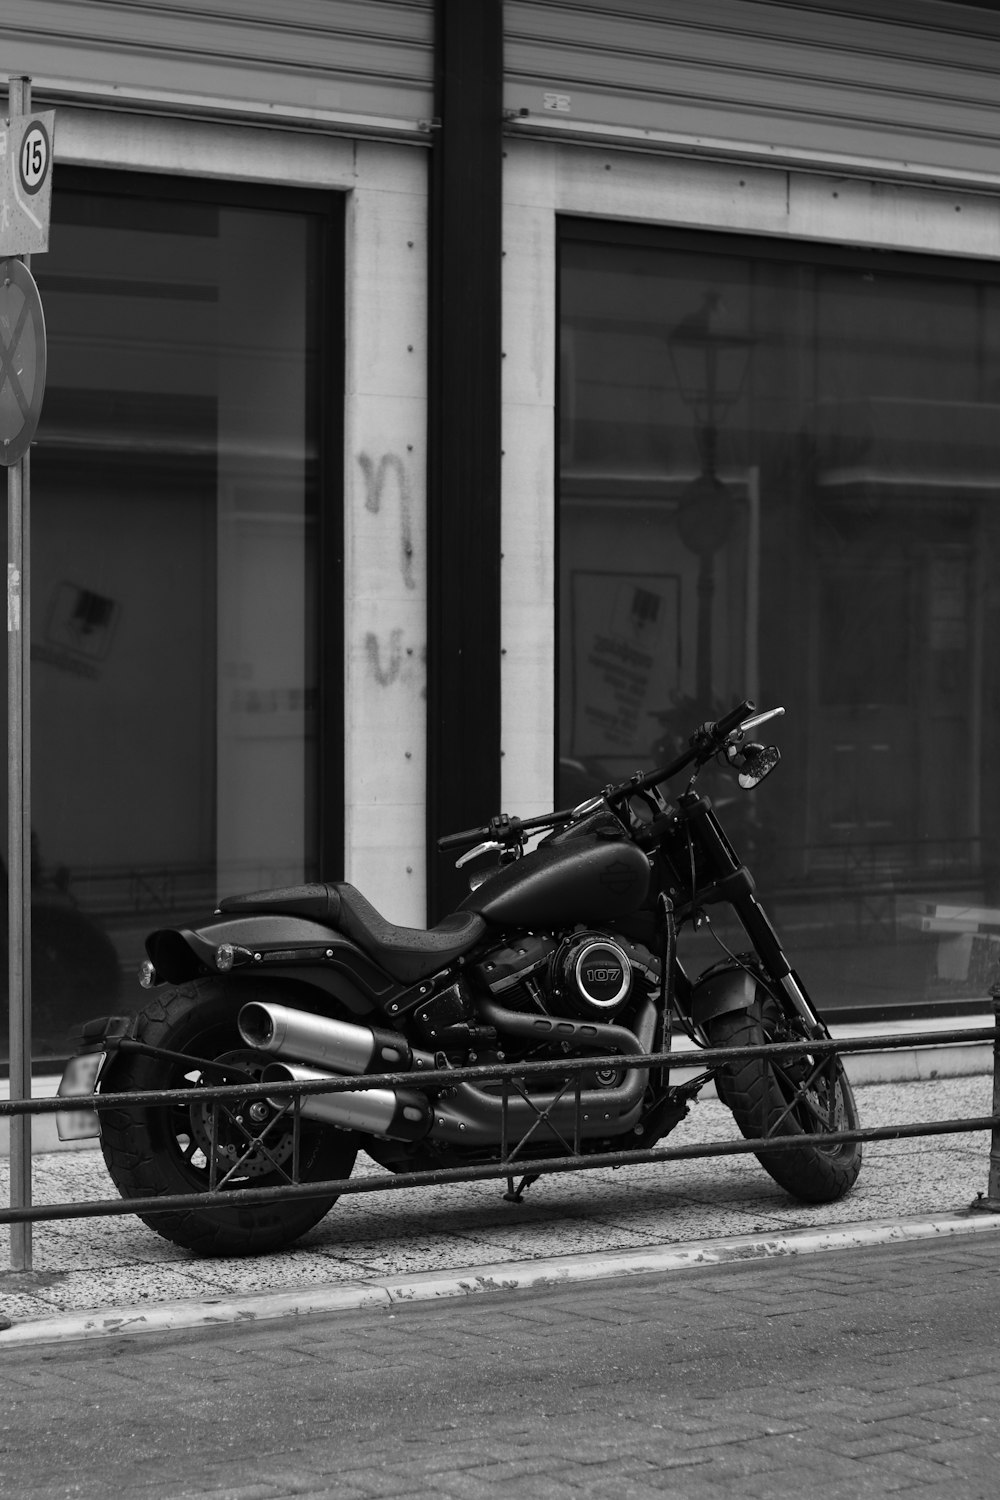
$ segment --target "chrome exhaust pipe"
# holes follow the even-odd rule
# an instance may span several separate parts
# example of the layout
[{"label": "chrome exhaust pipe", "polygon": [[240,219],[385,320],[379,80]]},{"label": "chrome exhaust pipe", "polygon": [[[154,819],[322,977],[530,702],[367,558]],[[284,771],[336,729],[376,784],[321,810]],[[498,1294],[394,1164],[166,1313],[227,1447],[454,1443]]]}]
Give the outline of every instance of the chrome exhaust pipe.
[{"label": "chrome exhaust pipe", "polygon": [[394,1031],[378,1029],[272,1003],[250,1002],[241,1007],[237,1020],[241,1037],[252,1048],[297,1062],[313,1064],[330,1072],[353,1074],[408,1071],[415,1067],[433,1067],[434,1059],[428,1054],[415,1053],[406,1040]]},{"label": "chrome exhaust pipe", "polygon": [[496,1005],[481,1003],[480,1012],[499,1032],[525,1039],[566,1037],[621,1056],[624,1076],[616,1086],[605,1088],[581,1088],[578,1102],[575,1088],[566,1089],[559,1098],[539,1082],[537,1092],[526,1098],[513,1092],[505,1095],[479,1083],[461,1082],[434,1101],[431,1141],[483,1147],[533,1130],[535,1142],[553,1141],[553,1151],[561,1151],[578,1128],[582,1139],[621,1136],[633,1130],[641,1115],[649,1069],[628,1066],[628,1057],[650,1053],[655,1033],[656,1011],[648,999],[639,1007],[635,1034],[620,1025],[591,1023],[508,1011]]},{"label": "chrome exhaust pipe", "polygon": [[[360,1091],[325,1094],[309,1094],[301,1096],[300,1109],[302,1116],[322,1123],[390,1139],[408,1141],[419,1140],[429,1129],[432,1117],[429,1100],[413,1091],[390,1089],[365,1089]],[[261,1075],[261,1082],[310,1082],[324,1080],[333,1081],[330,1074],[297,1064],[279,1062],[266,1065]],[[288,1103],[290,1095],[268,1100],[276,1108]]]}]

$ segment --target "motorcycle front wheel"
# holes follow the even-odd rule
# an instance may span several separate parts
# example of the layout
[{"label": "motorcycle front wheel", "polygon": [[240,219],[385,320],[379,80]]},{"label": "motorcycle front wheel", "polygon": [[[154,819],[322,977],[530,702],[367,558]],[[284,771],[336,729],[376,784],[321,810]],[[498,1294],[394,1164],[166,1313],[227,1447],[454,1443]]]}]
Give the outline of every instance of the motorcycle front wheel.
[{"label": "motorcycle front wheel", "polygon": [[[824,1203],[838,1200],[852,1188],[860,1170],[862,1158],[861,1142],[823,1144],[824,1134],[858,1128],[858,1114],[853,1092],[840,1058],[832,1055],[824,1061],[808,1057],[783,1060],[749,1057],[720,1067],[716,1074],[717,1091],[746,1139],[803,1134],[816,1137],[807,1145],[755,1153],[764,1170],[786,1191],[805,1202]],[[724,1013],[705,1024],[705,1031],[712,1047],[751,1047],[799,1039],[803,1034],[797,1020],[784,1014],[776,1001],[759,988],[754,1005],[747,1010]]]},{"label": "motorcycle front wheel", "polygon": [[[270,1105],[265,1116],[260,1100],[220,1102],[214,1117],[211,1102],[154,1107],[124,1106],[101,1111],[103,1154],[111,1176],[124,1199],[207,1192],[213,1185],[224,1190],[267,1187],[291,1180],[295,1153],[291,1112],[281,1116]],[[177,988],[153,999],[137,1020],[136,1040],[175,1053],[190,1054],[190,1060],[118,1053],[101,1082],[101,1093],[184,1089],[225,1081],[194,1061],[219,1061],[254,1083],[269,1059],[246,1048],[235,1022],[241,1004],[254,999],[291,1001],[277,986],[241,984],[238,993],[209,979]],[[300,1198],[232,1207],[216,1206],[139,1214],[145,1224],[167,1240],[204,1256],[244,1256],[273,1252],[291,1244],[323,1218],[336,1201],[336,1195],[319,1198]],[[297,1178],[301,1182],[348,1178],[359,1148],[356,1135],[301,1120]]]}]

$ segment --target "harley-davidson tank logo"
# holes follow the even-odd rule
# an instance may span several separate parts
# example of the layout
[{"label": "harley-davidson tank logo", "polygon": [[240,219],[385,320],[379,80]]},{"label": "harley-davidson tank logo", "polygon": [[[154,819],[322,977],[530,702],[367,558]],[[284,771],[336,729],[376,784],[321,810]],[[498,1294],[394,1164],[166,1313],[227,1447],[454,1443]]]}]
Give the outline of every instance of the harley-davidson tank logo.
[{"label": "harley-davidson tank logo", "polygon": [[626,895],[634,886],[636,882],[636,870],[625,860],[615,860],[604,869],[600,876],[600,883],[615,895]]}]

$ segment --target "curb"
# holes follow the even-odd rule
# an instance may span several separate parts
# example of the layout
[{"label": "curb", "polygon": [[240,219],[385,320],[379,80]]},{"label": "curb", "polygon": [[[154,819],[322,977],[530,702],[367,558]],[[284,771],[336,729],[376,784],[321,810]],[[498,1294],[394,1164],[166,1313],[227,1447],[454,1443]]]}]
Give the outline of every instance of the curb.
[{"label": "curb", "polygon": [[394,1277],[347,1285],[184,1301],[151,1306],[97,1309],[14,1325],[0,1332],[0,1350],[113,1336],[170,1332],[368,1309],[390,1310],[394,1306],[484,1293],[552,1290],[586,1282],[711,1267],[725,1264],[1000,1231],[1000,1216],[971,1209],[947,1216],[878,1221],[817,1230],[794,1231],[782,1236],[750,1234],[730,1238],[484,1266],[461,1272],[426,1273],[412,1277]]}]

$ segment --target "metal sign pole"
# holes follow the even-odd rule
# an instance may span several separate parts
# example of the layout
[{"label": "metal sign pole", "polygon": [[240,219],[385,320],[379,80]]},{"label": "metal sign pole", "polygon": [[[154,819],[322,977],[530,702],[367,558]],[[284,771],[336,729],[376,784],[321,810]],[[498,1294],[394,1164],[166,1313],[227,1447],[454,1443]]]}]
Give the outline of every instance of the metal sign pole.
[{"label": "metal sign pole", "polygon": [[[7,609],[8,637],[8,979],[10,1038],[10,1095],[13,1100],[31,1098],[30,839],[29,659],[25,641],[29,618],[27,541],[29,522],[29,458],[27,454],[8,470],[8,586]],[[10,1159],[10,1198],[12,1207],[29,1207],[32,1200],[31,1165],[31,1119],[27,1114],[11,1118]],[[32,1256],[31,1223],[11,1225],[11,1269],[31,1270]]]},{"label": "metal sign pole", "polygon": [[[8,468],[7,589],[8,675],[8,976],[10,1048],[10,1099],[28,1100],[31,1096],[31,965],[30,656],[25,637],[30,641],[29,582],[30,462],[28,452]],[[10,1155],[10,1207],[29,1208],[32,1200],[30,1115],[11,1118]],[[12,1271],[32,1269],[32,1225],[27,1222],[11,1226],[10,1262]],[[9,78],[9,109],[11,119],[30,113],[30,79]]]}]

